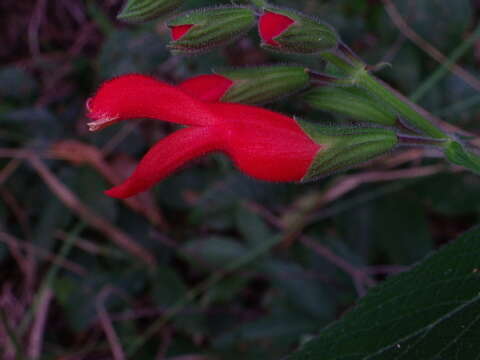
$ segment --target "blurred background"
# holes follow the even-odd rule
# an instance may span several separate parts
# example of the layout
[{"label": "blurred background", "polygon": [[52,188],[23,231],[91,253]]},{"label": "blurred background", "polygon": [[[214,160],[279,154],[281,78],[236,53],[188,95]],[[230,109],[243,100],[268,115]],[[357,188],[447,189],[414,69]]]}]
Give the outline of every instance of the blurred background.
[{"label": "blurred background", "polygon": [[[175,129],[174,125],[144,120],[125,122],[96,133],[87,132],[84,103],[102,81],[131,71],[150,74],[172,83],[225,66],[247,66],[276,63],[305,64],[320,71],[324,65],[315,57],[289,57],[262,51],[256,31],[227,47],[196,57],[171,56],[167,50],[168,32],[162,20],[132,26],[115,21],[123,0],[4,0],[0,1],[0,315],[0,351],[2,359],[161,359],[184,360],[236,359],[280,359],[341,316],[375,284],[406,269],[477,222],[480,209],[480,178],[445,164],[428,149],[399,150],[360,169],[332,176],[307,185],[263,183],[240,174],[226,157],[217,153],[196,161],[142,195],[125,202],[108,198],[102,191],[125,178],[150,146]],[[448,123],[453,132],[457,126],[474,134],[480,134],[479,24],[480,0],[295,0],[277,0],[275,4],[294,7],[332,24],[350,46],[370,64],[391,63],[377,75]],[[298,94],[269,107],[316,121],[337,121],[334,116],[309,109]],[[222,4],[212,0],[188,0],[184,9]],[[457,64],[452,68],[440,67],[450,60]]]}]

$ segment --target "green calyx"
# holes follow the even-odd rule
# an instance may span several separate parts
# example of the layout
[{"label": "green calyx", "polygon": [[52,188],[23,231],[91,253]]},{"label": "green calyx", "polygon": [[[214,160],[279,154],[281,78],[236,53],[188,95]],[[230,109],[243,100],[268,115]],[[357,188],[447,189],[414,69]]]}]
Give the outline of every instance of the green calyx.
[{"label": "green calyx", "polygon": [[223,45],[236,39],[247,32],[256,23],[256,16],[252,9],[245,7],[232,7],[223,7],[199,9],[182,14],[167,23],[168,27],[173,27],[183,25],[193,25],[191,29],[183,36],[180,39],[171,41],[168,46],[174,54],[191,53],[201,52],[210,50],[215,47]]},{"label": "green calyx", "polygon": [[309,181],[339,171],[344,170],[368,161],[393,149],[398,143],[398,139],[396,133],[392,130],[380,128],[354,127],[344,127],[322,126],[303,121],[298,121],[300,126],[311,139],[322,147],[318,152],[308,171],[301,181]]},{"label": "green calyx", "polygon": [[266,66],[262,67],[228,70],[214,71],[218,74],[226,77],[233,81],[233,85],[228,90],[220,101],[227,102],[234,102],[248,104],[262,104],[274,101],[282,97],[290,95],[303,89],[309,84],[309,77],[305,68],[300,66]]},{"label": "green calyx", "polygon": [[396,122],[396,117],[395,113],[391,111],[379,101],[362,89],[357,87],[330,86],[316,88],[310,91],[305,95],[304,100],[315,109],[333,112],[347,116],[359,121],[371,122],[387,126],[393,126]]},{"label": "green calyx", "polygon": [[293,53],[312,54],[322,52],[336,48],[338,44],[338,36],[333,28],[329,25],[320,21],[293,10],[274,7],[265,7],[263,11],[267,11],[286,16],[295,22],[282,33],[273,39],[279,46],[273,46],[265,43],[261,44],[263,48],[282,52]]},{"label": "green calyx", "polygon": [[127,22],[138,22],[145,21],[160,17],[169,14],[181,6],[184,0],[128,0],[120,13],[118,14],[117,18]]}]

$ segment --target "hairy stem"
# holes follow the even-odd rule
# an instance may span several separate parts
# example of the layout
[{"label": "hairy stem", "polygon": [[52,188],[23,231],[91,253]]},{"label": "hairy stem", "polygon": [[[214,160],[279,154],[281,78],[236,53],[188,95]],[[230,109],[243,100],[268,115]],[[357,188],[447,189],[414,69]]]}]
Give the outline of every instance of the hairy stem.
[{"label": "hairy stem", "polygon": [[434,125],[407,103],[403,101],[393,92],[382,84],[366,70],[365,65],[355,60],[350,56],[344,56],[343,52],[339,53],[335,52],[322,53],[323,58],[343,71],[350,78],[346,80],[351,84],[359,86],[365,89],[390,106],[396,111],[399,116],[405,119],[414,127],[426,135],[438,139],[445,139],[449,137],[446,134]]}]

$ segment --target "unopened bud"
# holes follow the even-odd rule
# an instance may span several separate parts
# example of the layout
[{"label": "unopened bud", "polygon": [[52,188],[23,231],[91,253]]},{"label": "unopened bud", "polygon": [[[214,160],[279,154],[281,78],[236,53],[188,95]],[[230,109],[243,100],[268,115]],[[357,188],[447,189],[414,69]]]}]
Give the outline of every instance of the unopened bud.
[{"label": "unopened bud", "polygon": [[311,123],[302,121],[298,121],[300,125],[307,135],[315,142],[321,144],[322,148],[317,154],[309,169],[301,181],[309,181],[329,174],[347,169],[372,159],[393,149],[398,143],[398,138],[395,132],[392,130],[380,128],[346,127],[321,126]]},{"label": "unopened bud", "polygon": [[173,40],[170,42],[169,47],[173,53],[194,53],[206,51],[225,44],[236,39],[248,31],[255,23],[256,19],[253,10],[245,7],[219,7],[215,8],[197,9],[181,15],[170,21],[168,25],[171,30]]},{"label": "unopened bud", "polygon": [[262,40],[262,46],[266,48],[291,53],[302,53],[307,54],[316,53],[332,49],[336,47],[338,43],[338,37],[334,30],[328,25],[299,12],[293,10],[270,7],[267,7],[259,20],[258,26],[260,36]]},{"label": "unopened bud", "polygon": [[122,10],[117,17],[118,19],[129,22],[139,22],[153,19],[167,14],[180,7],[183,1],[181,0],[128,0]]},{"label": "unopened bud", "polygon": [[376,123],[388,126],[393,126],[396,121],[396,117],[394,113],[390,111],[382,104],[370,95],[362,88],[352,87],[330,86],[325,86],[316,88],[308,92],[304,98],[307,103],[315,109],[334,112],[340,114],[348,116],[355,120]]},{"label": "unopened bud", "polygon": [[230,79],[233,83],[222,97],[220,101],[227,102],[235,102],[247,104],[261,104],[274,101],[282,97],[290,95],[303,89],[309,84],[309,76],[304,67],[300,66],[267,66],[265,67],[249,68],[229,70],[216,71],[216,73]]}]

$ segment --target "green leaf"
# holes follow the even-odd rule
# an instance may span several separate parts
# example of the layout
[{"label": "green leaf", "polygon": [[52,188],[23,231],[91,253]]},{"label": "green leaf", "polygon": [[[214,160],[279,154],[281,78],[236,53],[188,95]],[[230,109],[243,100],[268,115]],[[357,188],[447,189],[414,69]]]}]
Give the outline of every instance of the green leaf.
[{"label": "green leaf", "polygon": [[462,166],[480,175],[480,157],[472,152],[466,149],[458,142],[452,141],[445,149],[445,154],[448,160],[454,164]]},{"label": "green leaf", "polygon": [[182,5],[182,0],[128,0],[122,10],[117,17],[118,19],[129,22],[139,22],[153,19],[168,14],[178,8]]},{"label": "green leaf", "polygon": [[242,235],[246,242],[253,248],[257,246],[261,243],[271,238],[273,234],[267,226],[259,216],[246,208],[246,206],[241,206],[237,209],[236,216],[236,223],[238,230]]},{"label": "green leaf", "polygon": [[302,349],[291,356],[288,360],[331,360],[335,359],[350,360],[369,359],[373,360],[410,359],[434,360],[451,359],[476,359],[480,351],[480,344],[478,340],[480,333],[480,249],[478,245],[480,240],[480,227],[476,227],[425,260],[410,271],[391,278],[368,293],[351,312],[322,332],[320,336],[306,344]]},{"label": "green leaf", "polygon": [[187,291],[187,287],[177,273],[171,268],[160,264],[152,277],[153,287],[153,296],[157,304],[161,306],[172,306],[186,295]]},{"label": "green leaf", "polygon": [[316,278],[309,276],[303,268],[295,264],[281,261],[275,261],[273,260],[266,263],[263,269],[264,271],[274,284],[276,288],[280,289],[287,297],[289,302],[305,314],[320,320],[329,320],[334,312],[331,298],[322,285]]},{"label": "green leaf", "polygon": [[248,251],[243,245],[230,238],[217,236],[208,238],[198,239],[190,241],[181,247],[180,252],[184,258],[195,266],[200,266],[203,268],[213,270],[226,267],[228,265],[233,261],[246,255]]}]

